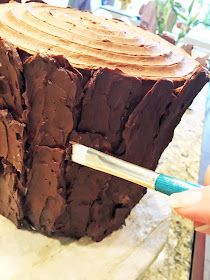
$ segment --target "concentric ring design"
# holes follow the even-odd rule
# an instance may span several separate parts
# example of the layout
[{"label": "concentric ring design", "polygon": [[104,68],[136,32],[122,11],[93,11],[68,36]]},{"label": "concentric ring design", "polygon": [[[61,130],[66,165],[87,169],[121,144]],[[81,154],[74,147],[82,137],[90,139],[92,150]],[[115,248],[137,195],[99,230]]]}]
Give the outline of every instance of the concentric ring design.
[{"label": "concentric ring design", "polygon": [[172,45],[158,36],[137,27],[129,26],[122,22],[94,16],[87,12],[81,12],[71,9],[57,8],[42,4],[36,3],[21,4],[15,3],[2,4],[0,8],[0,36],[11,42],[16,46],[30,53],[38,52],[56,55],[61,54],[65,56],[74,67],[85,69],[96,69],[100,67],[118,68],[127,74],[148,79],[152,79],[169,78],[175,80],[185,80],[200,67],[198,63],[191,58],[184,50]]}]

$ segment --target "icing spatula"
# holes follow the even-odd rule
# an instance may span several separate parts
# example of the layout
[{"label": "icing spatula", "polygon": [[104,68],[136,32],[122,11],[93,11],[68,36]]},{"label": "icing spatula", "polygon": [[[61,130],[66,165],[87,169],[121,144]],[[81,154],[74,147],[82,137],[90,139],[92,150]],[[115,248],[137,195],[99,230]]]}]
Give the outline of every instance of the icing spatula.
[{"label": "icing spatula", "polygon": [[201,188],[202,186],[198,184],[186,181],[169,176],[163,174],[159,174],[155,172],[145,168],[136,165],[117,158],[96,150],[77,143],[72,142],[72,161],[90,168],[107,173],[126,180],[141,186],[155,190],[170,196],[173,192],[174,193],[185,191],[190,189]]}]

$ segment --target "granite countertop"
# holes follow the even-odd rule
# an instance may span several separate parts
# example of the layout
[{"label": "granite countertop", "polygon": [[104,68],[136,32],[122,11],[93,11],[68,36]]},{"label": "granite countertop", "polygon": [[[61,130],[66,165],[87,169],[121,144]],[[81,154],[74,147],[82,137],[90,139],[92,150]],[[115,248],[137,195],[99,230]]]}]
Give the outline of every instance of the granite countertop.
[{"label": "granite countertop", "polygon": [[[200,153],[202,137],[206,95],[207,91],[207,85],[196,98],[190,108],[186,112],[177,128],[176,128],[173,140],[162,155],[158,166],[157,171],[186,180],[197,182],[198,178],[200,161]],[[189,276],[193,231],[193,226],[191,222],[173,213],[171,219],[171,224],[167,242],[164,249],[155,262],[146,273],[142,279],[145,280],[187,280]]]}]

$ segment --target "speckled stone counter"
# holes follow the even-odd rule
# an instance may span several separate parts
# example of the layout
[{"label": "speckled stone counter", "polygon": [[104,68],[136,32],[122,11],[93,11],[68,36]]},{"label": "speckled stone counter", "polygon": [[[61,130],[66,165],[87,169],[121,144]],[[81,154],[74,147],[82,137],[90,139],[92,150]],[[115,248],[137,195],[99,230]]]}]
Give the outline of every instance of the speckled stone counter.
[{"label": "speckled stone counter", "polygon": [[[173,140],[161,157],[157,171],[161,172],[187,180],[197,182],[199,173],[200,155],[205,107],[205,103],[207,90],[207,85],[194,101],[189,110],[187,110],[175,132]],[[187,280],[189,276],[193,230],[193,226],[191,222],[173,213],[171,219],[171,225],[168,238],[168,241],[164,249],[155,262],[141,279],[146,280]]]}]

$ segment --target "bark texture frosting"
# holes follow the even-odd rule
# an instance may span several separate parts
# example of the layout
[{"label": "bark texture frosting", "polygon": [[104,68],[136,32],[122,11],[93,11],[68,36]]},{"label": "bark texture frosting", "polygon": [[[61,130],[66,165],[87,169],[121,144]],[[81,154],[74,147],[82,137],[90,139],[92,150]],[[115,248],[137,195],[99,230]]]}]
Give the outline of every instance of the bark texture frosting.
[{"label": "bark texture frosting", "polygon": [[[183,51],[155,35],[138,28],[128,26],[121,22],[99,18],[87,13],[35,3],[24,4],[11,3],[0,6],[0,36],[6,40],[0,39],[0,208],[0,212],[20,226],[28,225],[48,235],[63,235],[79,238],[87,235],[98,242],[111,232],[121,227],[132,209],[147,191],[128,182],[78,165],[71,162],[71,153],[70,140],[76,141],[134,163],[155,170],[161,154],[172,139],[174,130],[186,110],[208,79],[206,73],[199,64]],[[12,42],[15,48],[4,41]]]}]

